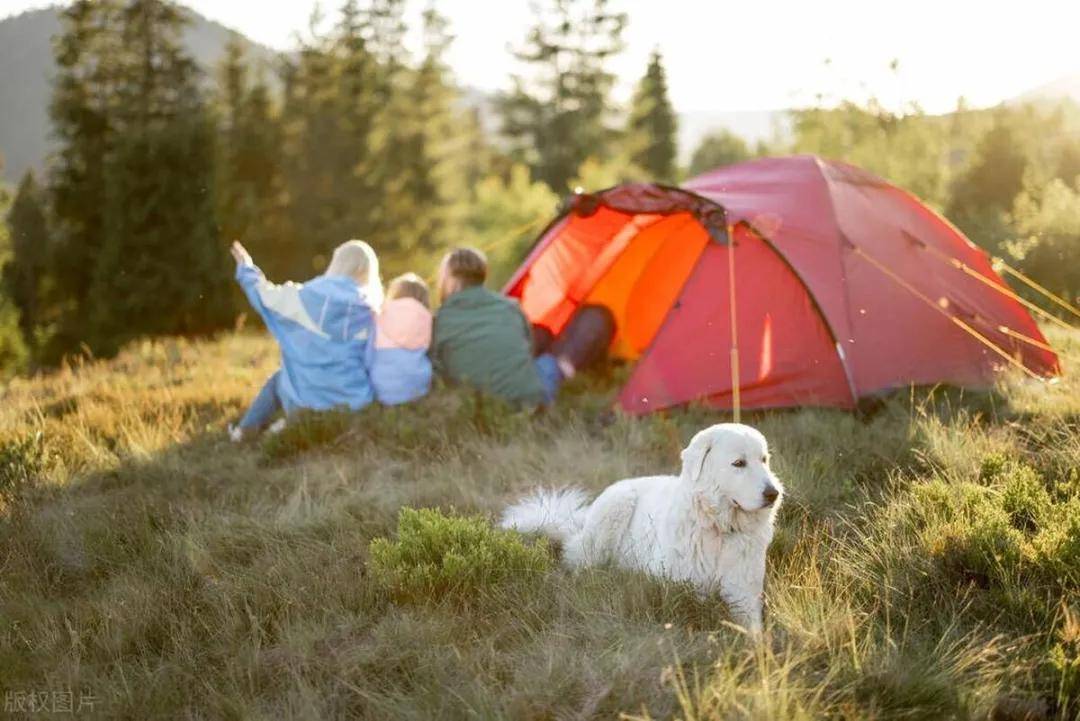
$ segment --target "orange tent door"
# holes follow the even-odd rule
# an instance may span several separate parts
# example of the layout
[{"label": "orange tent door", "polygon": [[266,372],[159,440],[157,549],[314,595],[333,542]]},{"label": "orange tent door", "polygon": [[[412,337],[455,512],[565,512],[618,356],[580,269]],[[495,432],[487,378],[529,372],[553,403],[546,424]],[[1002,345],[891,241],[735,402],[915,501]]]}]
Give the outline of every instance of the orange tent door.
[{"label": "orange tent door", "polygon": [[612,346],[613,356],[636,360],[649,345],[709,241],[708,233],[688,211],[666,215],[629,215],[603,208],[589,217],[572,217],[533,262],[519,284],[522,309],[531,322],[544,326],[556,334],[561,331],[576,309],[585,304],[603,305],[612,311],[616,321],[617,333]]}]

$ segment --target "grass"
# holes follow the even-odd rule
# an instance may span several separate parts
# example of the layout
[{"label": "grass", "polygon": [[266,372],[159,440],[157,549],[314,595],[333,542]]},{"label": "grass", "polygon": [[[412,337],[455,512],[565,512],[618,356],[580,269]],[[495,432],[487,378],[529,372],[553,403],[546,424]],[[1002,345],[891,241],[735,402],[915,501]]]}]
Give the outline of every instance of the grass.
[{"label": "grass", "polygon": [[[985,393],[944,388],[897,391],[867,416],[813,409],[755,414],[749,419],[772,440],[777,469],[789,490],[770,557],[766,640],[756,645],[730,626],[722,604],[681,587],[609,568],[574,574],[558,569],[547,546],[495,531],[485,521],[534,484],[580,483],[594,490],[629,475],[671,471],[692,431],[723,416],[701,409],[635,420],[609,413],[613,379],[578,378],[558,410],[539,416],[518,413],[467,392],[440,391],[412,407],[305,417],[274,439],[237,447],[223,433],[275,364],[273,346],[264,339],[238,335],[203,343],[167,341],[134,345],[113,361],[83,363],[42,379],[14,381],[0,401],[0,691],[8,702],[21,693],[68,691],[91,698],[80,717],[141,719],[502,718],[864,719],[1069,719],[1080,713],[1080,389],[1072,375],[1053,385],[1008,381]],[[1068,370],[1080,364],[1080,334],[1054,333]]]}]

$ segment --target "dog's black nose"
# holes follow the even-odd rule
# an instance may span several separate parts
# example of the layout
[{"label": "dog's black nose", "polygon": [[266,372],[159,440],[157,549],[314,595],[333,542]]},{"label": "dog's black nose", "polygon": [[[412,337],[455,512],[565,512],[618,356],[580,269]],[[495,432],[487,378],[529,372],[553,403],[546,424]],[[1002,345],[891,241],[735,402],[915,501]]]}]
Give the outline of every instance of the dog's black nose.
[{"label": "dog's black nose", "polygon": [[766,502],[766,505],[771,506],[775,502],[779,495],[779,491],[775,487],[770,485],[763,492],[763,496]]}]

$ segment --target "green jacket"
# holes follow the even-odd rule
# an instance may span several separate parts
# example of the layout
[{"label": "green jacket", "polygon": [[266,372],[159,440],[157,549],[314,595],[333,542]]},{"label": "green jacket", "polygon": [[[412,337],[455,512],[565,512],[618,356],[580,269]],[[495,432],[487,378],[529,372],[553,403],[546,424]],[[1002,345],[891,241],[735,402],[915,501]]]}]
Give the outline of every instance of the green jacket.
[{"label": "green jacket", "polygon": [[544,393],[532,358],[532,331],[517,302],[477,285],[458,292],[444,301],[436,314],[431,354],[435,370],[447,380],[468,384],[512,402],[538,406],[544,402]]}]

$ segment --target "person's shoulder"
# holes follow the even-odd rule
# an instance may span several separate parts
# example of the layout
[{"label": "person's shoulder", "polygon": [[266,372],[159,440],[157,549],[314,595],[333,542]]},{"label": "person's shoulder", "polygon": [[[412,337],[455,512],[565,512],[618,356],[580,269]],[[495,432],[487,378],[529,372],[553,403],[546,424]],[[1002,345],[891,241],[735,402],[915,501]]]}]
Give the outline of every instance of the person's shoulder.
[{"label": "person's shoulder", "polygon": [[485,291],[490,298],[492,302],[504,306],[518,308],[519,304],[517,299],[505,295],[500,292],[485,289]]},{"label": "person's shoulder", "polygon": [[316,292],[328,297],[363,305],[370,305],[360,285],[350,278],[339,276],[318,275],[297,286],[305,290]]}]

